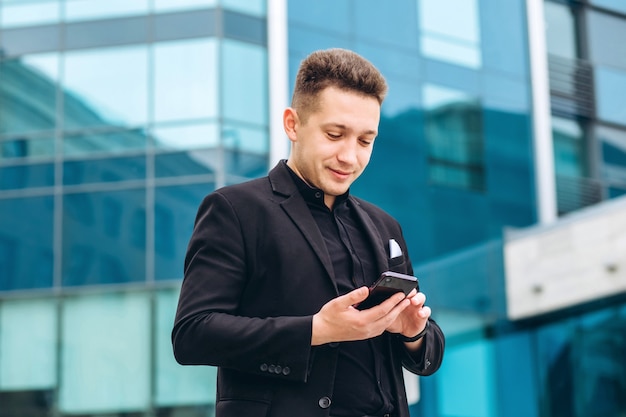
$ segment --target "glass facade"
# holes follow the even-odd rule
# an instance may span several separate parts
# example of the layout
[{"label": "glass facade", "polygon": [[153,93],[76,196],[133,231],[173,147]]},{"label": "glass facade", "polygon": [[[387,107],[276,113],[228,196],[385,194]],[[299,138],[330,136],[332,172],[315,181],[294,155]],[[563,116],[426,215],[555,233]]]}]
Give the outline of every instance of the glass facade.
[{"label": "glass facade", "polygon": [[215,393],[215,368],[182,367],[175,363],[171,349],[170,335],[182,273],[182,262],[198,205],[204,196],[218,187],[261,175],[268,170],[269,139],[266,1],[190,1],[142,0],[105,2],[89,0],[41,1],[0,0],[0,416],[61,416],[211,416]]},{"label": "glass facade", "polygon": [[[268,6],[266,0],[0,0],[0,416],[112,416],[212,417],[216,369],[209,367],[181,367],[173,360],[170,339],[186,247],[200,200],[216,188],[266,174],[269,168],[270,136],[269,97]],[[391,88],[383,106],[376,148],[369,166],[350,192],[383,207],[401,222],[419,281],[448,340],[444,365],[435,376],[420,379],[420,400],[411,407],[412,416],[435,417],[611,417],[625,414],[626,366],[626,304],[622,295],[525,322],[510,322],[506,316],[503,230],[537,223],[531,85],[525,0],[352,0],[307,2],[287,0],[289,86],[293,84],[299,62],[315,48],[349,47],[372,61],[385,75]],[[558,210],[563,215],[626,193],[626,46],[613,40],[626,37],[626,9],[618,0],[544,1]]]}]

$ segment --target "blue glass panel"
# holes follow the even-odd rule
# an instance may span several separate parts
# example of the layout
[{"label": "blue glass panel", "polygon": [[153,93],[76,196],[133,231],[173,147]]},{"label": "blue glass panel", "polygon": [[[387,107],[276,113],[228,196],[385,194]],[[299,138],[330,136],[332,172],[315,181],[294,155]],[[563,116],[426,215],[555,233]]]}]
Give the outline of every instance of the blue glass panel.
[{"label": "blue glass panel", "polygon": [[571,59],[579,58],[577,41],[575,12],[569,5],[546,1],[544,4],[544,12],[546,23],[546,36],[547,50],[549,54],[555,55]]},{"label": "blue glass panel", "polygon": [[172,11],[193,9],[204,8],[218,5],[218,0],[154,0],[154,9],[159,12],[165,12]]},{"label": "blue glass panel", "polygon": [[158,122],[189,119],[214,118],[218,116],[218,72],[217,63],[218,49],[216,39],[196,39],[192,40],[158,43],[154,47],[154,120]]},{"label": "blue glass panel", "polygon": [[67,0],[64,2],[65,8],[65,13],[64,17],[66,21],[91,20],[143,14],[147,13],[149,1],[145,0],[105,1],[95,0]]},{"label": "blue glass panel", "polygon": [[395,45],[404,49],[408,48],[416,51],[419,47],[418,41],[419,37],[417,17],[417,2],[413,0],[395,0],[391,8],[389,3],[376,0],[358,0],[358,6],[353,8],[354,20],[354,29],[353,34],[363,40],[367,40],[371,42]]},{"label": "blue glass panel", "polygon": [[[424,55],[430,58],[476,69],[482,67],[481,36],[479,25],[479,15],[478,2],[474,0],[420,0],[418,14],[421,34],[421,50]],[[456,13],[449,13],[453,9]]]},{"label": "blue glass panel", "polygon": [[111,125],[121,127],[125,125],[141,124],[147,122],[148,106],[148,60],[147,47],[143,46],[97,49],[83,51],[67,52],[65,56],[64,69],[64,124],[66,128],[100,125]]},{"label": "blue glass panel", "polygon": [[55,153],[55,143],[52,137],[31,138],[23,137],[13,138],[0,141],[0,159],[19,159],[23,158],[34,159],[38,157],[54,157]]},{"label": "blue glass panel", "polygon": [[154,128],[151,137],[152,143],[155,148],[167,150],[182,150],[204,148],[213,148],[219,146],[220,138],[219,127],[217,123],[208,123],[204,124],[179,124]]},{"label": "blue glass panel", "polygon": [[219,170],[221,162],[220,150],[215,149],[202,149],[186,152],[182,152],[160,153],[155,155],[155,174],[156,178],[193,175],[203,175],[212,174]]},{"label": "blue glass panel", "polygon": [[5,199],[0,199],[0,290],[29,289],[51,287],[53,283],[53,196],[48,196],[40,197]]},{"label": "blue glass panel", "polygon": [[266,0],[221,0],[221,3],[224,8],[237,11],[242,13],[249,14],[261,17],[265,16],[267,7]]},{"label": "blue glass panel", "polygon": [[260,154],[245,152],[241,152],[230,150],[224,150],[224,169],[227,174],[237,177],[246,178],[255,178],[267,174],[268,170],[268,156],[265,154]]},{"label": "blue glass panel", "polygon": [[141,129],[135,129],[133,130],[123,130],[105,131],[97,133],[77,134],[68,134],[64,136],[62,145],[63,149],[63,154],[67,156],[101,154],[120,154],[145,150],[147,143],[147,134]]},{"label": "blue glass panel", "polygon": [[626,188],[626,130],[621,130],[610,128],[603,126],[598,126],[596,132],[596,136],[600,143],[602,155],[602,161],[601,170],[604,181],[613,186],[618,186],[621,188]]},{"label": "blue glass panel", "polygon": [[257,124],[261,126],[268,126],[268,93],[267,52],[265,48],[235,41],[224,40],[222,46],[222,57],[221,70],[222,88],[221,95],[223,102],[223,117],[230,121],[238,121]]},{"label": "blue glass panel", "polygon": [[62,266],[63,284],[68,286],[113,283],[123,283],[145,280],[145,265],[146,205],[144,189],[116,191],[68,194],[63,197],[63,261]]},{"label": "blue glass panel", "polygon": [[585,139],[584,129],[577,121],[554,116],[552,119],[552,126],[554,150],[555,170],[557,176],[581,177],[586,175]]},{"label": "blue glass panel", "polygon": [[114,157],[97,159],[67,160],[63,163],[63,183],[66,185],[73,185],[89,183],[108,182],[115,182],[129,180],[145,179],[146,175],[146,158],[144,154],[139,156],[119,157]]},{"label": "blue glass panel", "polygon": [[611,42],[606,40],[617,39],[626,39],[626,26],[623,18],[590,10],[587,14],[586,29],[588,32],[588,47],[591,61],[598,65],[626,69],[626,43],[622,42]]},{"label": "blue glass panel", "polygon": [[38,0],[40,1],[24,2],[19,3],[15,2],[5,2],[0,11],[0,26],[6,28],[12,27],[29,26],[48,24],[53,24],[59,22],[60,18],[60,2],[54,1]]},{"label": "blue glass panel", "polygon": [[[309,27],[313,26],[316,32],[322,31],[331,32],[333,37],[343,36],[348,35],[351,27],[348,23],[353,10],[349,1],[320,0],[313,2],[304,2],[300,0],[288,0],[287,5],[288,16],[290,27],[290,38],[289,45],[292,46],[291,37],[291,31],[297,25]],[[307,52],[312,52],[312,49]]]},{"label": "blue glass panel", "polygon": [[[357,41],[354,50],[372,62],[382,73],[388,81],[392,77],[396,76],[405,80],[414,80],[415,83],[419,82],[420,70],[420,59],[418,53],[409,53],[404,49],[400,49],[392,48],[387,45],[379,46],[367,41]],[[392,91],[391,86],[389,93],[397,93],[397,91]]]},{"label": "blue glass panel", "polygon": [[480,19],[481,47],[484,68],[492,69],[510,74],[521,76],[528,74],[528,65],[526,11],[526,0],[480,0]]},{"label": "blue glass panel", "polygon": [[622,0],[590,0],[590,3],[597,6],[602,7],[625,14],[626,14],[626,3]]},{"label": "blue glass panel", "polygon": [[596,94],[598,118],[610,122],[626,126],[626,66],[624,71],[615,70],[603,67],[597,67],[595,72],[596,88]]},{"label": "blue glass panel", "polygon": [[0,167],[0,189],[6,190],[11,189],[17,189],[39,187],[46,187],[54,185],[54,163],[41,163],[39,164],[23,164]]},{"label": "blue glass panel", "polygon": [[155,211],[154,215],[155,227],[155,279],[159,280],[168,279],[180,279],[183,275],[183,264],[187,246],[193,227],[198,207],[203,198],[215,189],[213,182],[178,186],[156,187],[155,192]]},{"label": "blue glass panel", "polygon": [[54,130],[56,119],[56,101],[59,59],[57,54],[40,54],[38,55],[24,56],[18,59],[0,60],[0,108],[0,133],[12,133],[42,130]]}]

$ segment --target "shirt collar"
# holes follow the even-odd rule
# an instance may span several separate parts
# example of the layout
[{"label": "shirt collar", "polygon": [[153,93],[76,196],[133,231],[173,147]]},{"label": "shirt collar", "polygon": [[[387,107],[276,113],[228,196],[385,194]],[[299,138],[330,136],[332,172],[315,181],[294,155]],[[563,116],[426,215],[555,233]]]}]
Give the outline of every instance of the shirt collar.
[{"label": "shirt collar", "polygon": [[[308,203],[326,207],[324,201],[324,192],[320,189],[309,185],[286,164],[286,160],[282,160],[283,164],[288,168],[288,171],[292,177],[298,189],[306,202]],[[349,194],[349,190],[343,194],[336,197],[334,207],[336,207],[348,200]]]}]

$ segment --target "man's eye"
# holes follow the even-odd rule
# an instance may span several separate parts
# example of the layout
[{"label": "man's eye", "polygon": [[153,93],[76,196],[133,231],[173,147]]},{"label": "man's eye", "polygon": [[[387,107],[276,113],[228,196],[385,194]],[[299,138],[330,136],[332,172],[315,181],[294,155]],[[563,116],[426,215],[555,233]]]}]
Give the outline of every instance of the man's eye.
[{"label": "man's eye", "polygon": [[360,142],[363,146],[367,146],[371,145],[373,141],[371,140],[361,139]]},{"label": "man's eye", "polygon": [[333,139],[337,139],[340,138],[341,134],[333,133],[329,133],[331,132],[327,133],[328,136]]}]

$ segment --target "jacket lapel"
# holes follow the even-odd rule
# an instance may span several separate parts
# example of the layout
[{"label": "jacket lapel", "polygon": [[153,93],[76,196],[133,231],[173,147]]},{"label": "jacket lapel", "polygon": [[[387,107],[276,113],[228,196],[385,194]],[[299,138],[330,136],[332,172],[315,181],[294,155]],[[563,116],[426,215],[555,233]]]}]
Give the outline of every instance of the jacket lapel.
[{"label": "jacket lapel", "polygon": [[354,208],[354,210],[361,223],[364,227],[365,234],[372,244],[374,252],[376,263],[379,273],[389,269],[389,264],[384,241],[369,215],[361,206],[359,201],[351,195],[350,200]]},{"label": "jacket lapel", "polygon": [[334,271],[331,259],[320,231],[306,203],[300,194],[282,160],[269,174],[270,182],[274,193],[280,194],[286,198],[278,203],[298,228],[313,250],[322,263],[336,290],[337,289],[334,277]]}]

